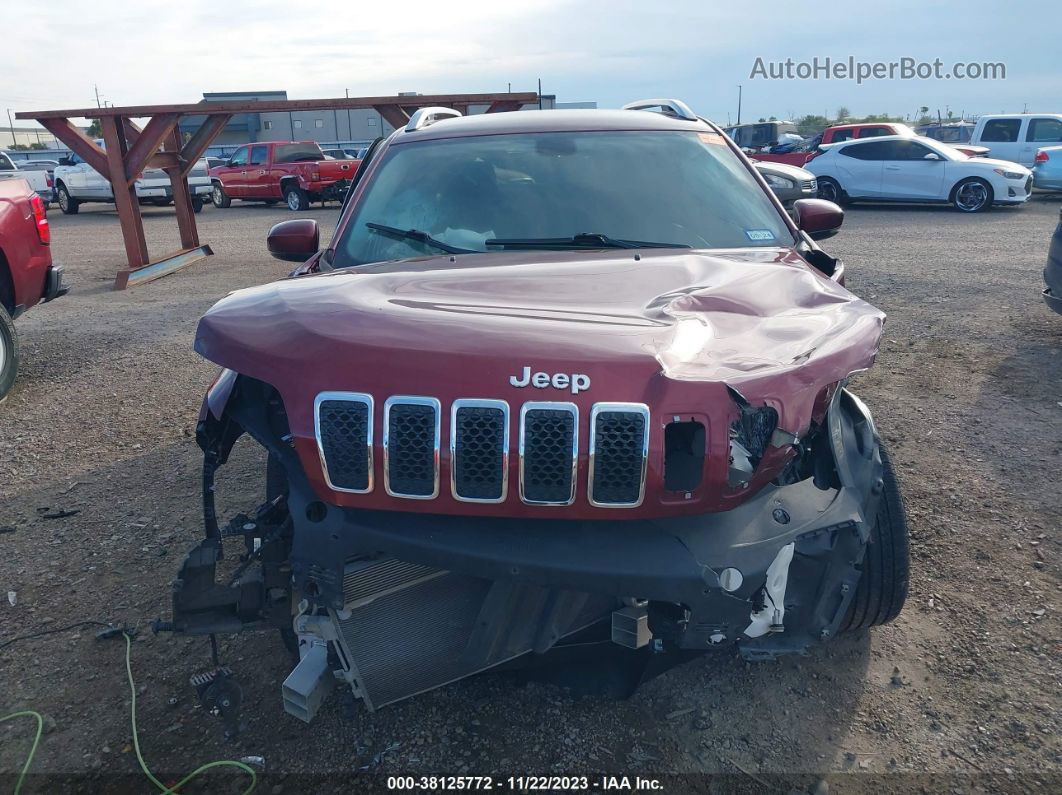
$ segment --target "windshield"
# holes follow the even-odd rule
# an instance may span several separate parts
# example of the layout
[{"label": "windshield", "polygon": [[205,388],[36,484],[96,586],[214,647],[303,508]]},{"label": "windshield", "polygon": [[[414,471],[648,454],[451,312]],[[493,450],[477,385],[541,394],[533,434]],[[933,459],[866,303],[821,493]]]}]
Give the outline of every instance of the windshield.
[{"label": "windshield", "polygon": [[310,161],[320,161],[325,159],[325,155],[317,145],[313,144],[289,144],[276,146],[274,153],[274,163],[286,163]]},{"label": "windshield", "polygon": [[[518,134],[438,140],[391,146],[335,248],[337,267],[441,253],[440,242],[463,251],[478,252],[540,247],[588,249],[586,234],[604,242],[631,241],[701,249],[793,245],[793,236],[768,196],[716,132],[597,132]],[[416,237],[394,233],[417,229]]]}]

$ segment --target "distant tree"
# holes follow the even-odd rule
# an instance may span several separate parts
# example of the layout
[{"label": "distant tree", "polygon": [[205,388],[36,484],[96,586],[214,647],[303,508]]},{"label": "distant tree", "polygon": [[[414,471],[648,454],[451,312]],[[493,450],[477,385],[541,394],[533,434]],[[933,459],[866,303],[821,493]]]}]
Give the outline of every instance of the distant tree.
[{"label": "distant tree", "polygon": [[99,119],[93,119],[91,123],[86,131],[86,135],[91,138],[96,138],[101,137],[102,133],[101,123]]},{"label": "distant tree", "polygon": [[841,122],[849,119],[850,115],[849,109],[845,106],[841,106],[837,108],[836,115],[837,121]]},{"label": "distant tree", "polygon": [[39,142],[35,142],[30,144],[29,148],[35,150],[43,150],[47,149],[47,145],[43,143]]},{"label": "distant tree", "polygon": [[24,144],[16,143],[7,148],[14,150],[21,151],[28,150],[30,147]]},{"label": "distant tree", "polygon": [[808,137],[816,135],[828,126],[830,122],[825,116],[820,115],[809,114],[794,120],[797,127],[797,131],[801,136]]},{"label": "distant tree", "polygon": [[772,121],[771,122],[779,120],[777,118],[777,117],[772,115],[772,116],[769,117],[768,121]]},{"label": "distant tree", "polygon": [[764,117],[760,117],[758,120],[758,123],[763,123],[767,121],[768,120]]}]

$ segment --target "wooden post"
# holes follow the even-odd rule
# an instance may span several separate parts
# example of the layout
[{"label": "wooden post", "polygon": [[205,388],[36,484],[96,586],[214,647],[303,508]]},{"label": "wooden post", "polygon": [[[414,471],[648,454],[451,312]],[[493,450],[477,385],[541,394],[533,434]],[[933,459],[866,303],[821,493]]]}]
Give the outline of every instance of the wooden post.
[{"label": "wooden post", "polygon": [[192,201],[187,179],[186,172],[181,167],[179,156],[182,147],[180,128],[175,125],[170,132],[165,145],[166,151],[176,153],[178,157],[173,166],[165,169],[169,176],[180,235],[182,249],[189,249],[199,246],[199,241]]},{"label": "wooden post", "polygon": [[[106,148],[107,172],[122,230],[129,269],[137,269],[149,263],[147,244],[134,183],[127,181],[125,158],[127,150],[123,118],[119,116],[105,116],[100,119]],[[120,271],[115,280],[115,289],[124,289],[129,275]]]},{"label": "wooden post", "polygon": [[390,105],[378,105],[373,107],[383,118],[389,124],[395,129],[400,129],[408,123],[410,118],[403,108],[397,105],[392,104]]}]

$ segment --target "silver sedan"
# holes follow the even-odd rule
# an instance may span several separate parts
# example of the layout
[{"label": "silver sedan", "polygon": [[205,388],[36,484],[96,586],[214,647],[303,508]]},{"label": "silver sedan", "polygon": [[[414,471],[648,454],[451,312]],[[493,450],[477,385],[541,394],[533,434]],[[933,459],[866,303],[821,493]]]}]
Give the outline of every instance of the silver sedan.
[{"label": "silver sedan", "polygon": [[753,164],[786,209],[791,210],[795,201],[802,198],[813,198],[817,196],[818,187],[815,175],[804,169],[794,166],[781,163],[757,161],[753,159]]}]

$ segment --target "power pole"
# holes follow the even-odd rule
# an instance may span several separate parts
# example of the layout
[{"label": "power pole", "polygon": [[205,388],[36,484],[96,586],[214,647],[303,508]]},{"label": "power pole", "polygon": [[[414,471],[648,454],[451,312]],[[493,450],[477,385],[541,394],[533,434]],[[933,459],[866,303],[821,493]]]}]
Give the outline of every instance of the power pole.
[{"label": "power pole", "polygon": [[17,142],[13,125],[12,117],[10,108],[7,109],[7,114],[9,122],[9,129],[11,133],[12,141],[12,147],[17,146]]},{"label": "power pole", "polygon": [[98,86],[94,83],[94,91],[96,99],[97,105],[98,107],[102,107],[101,104],[98,90]]},{"label": "power pole", "polygon": [[736,124],[739,125],[741,124],[741,118],[742,96],[742,85],[738,84],[738,98],[737,119]]},{"label": "power pole", "polygon": [[538,103],[540,111],[543,108],[542,95],[541,79],[539,77],[538,82]]},{"label": "power pole", "polygon": [[[350,110],[348,107],[347,112],[348,130],[348,139],[352,141],[353,139],[351,128],[351,117]],[[349,100],[349,89],[345,89],[345,95]],[[382,133],[382,126],[381,128],[381,135]]]}]

